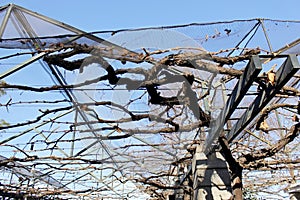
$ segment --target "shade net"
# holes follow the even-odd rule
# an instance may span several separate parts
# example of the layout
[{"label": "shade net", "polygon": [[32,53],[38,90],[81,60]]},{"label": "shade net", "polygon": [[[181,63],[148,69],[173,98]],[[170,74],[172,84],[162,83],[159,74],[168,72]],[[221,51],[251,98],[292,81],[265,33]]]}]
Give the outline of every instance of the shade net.
[{"label": "shade net", "polygon": [[[183,75],[191,74],[196,78],[191,87],[196,95],[197,106],[214,119],[218,117],[238,80],[225,81],[226,74],[212,72],[203,68],[167,67],[158,65],[159,61],[168,56],[183,53],[188,56],[198,54],[200,64],[217,67],[217,63],[213,62],[211,55],[232,57],[241,55],[250,49],[259,49],[262,55],[270,55],[299,54],[299,21],[286,21],[263,19],[240,20],[210,23],[197,23],[184,25],[97,32],[87,33],[15,5],[10,5],[1,9],[0,16],[2,24],[0,73],[2,78],[1,113],[0,136],[1,160],[8,162],[2,167],[3,175],[0,180],[2,189],[8,189],[13,196],[22,193],[30,193],[40,197],[50,195],[65,198],[73,198],[84,197],[92,199],[116,199],[133,198],[146,199],[154,194],[150,187],[157,186],[160,193],[173,193],[162,186],[174,186],[188,171],[192,156],[191,150],[197,145],[204,145],[212,127],[208,126],[199,126],[199,117],[195,113],[191,104],[181,102],[172,106],[152,103],[148,88],[140,85],[145,78],[154,76],[162,81],[176,75],[176,80],[155,85],[155,90],[163,97],[176,97],[184,99],[183,93],[187,83]],[[65,58],[70,62],[81,59],[85,60],[78,69],[68,70],[43,60],[45,55],[58,55],[62,53],[54,50],[69,45],[96,47],[89,53],[84,52]],[[101,78],[107,75],[107,63],[117,71],[127,70],[115,84]],[[280,117],[273,115],[270,119],[274,125],[282,127],[291,111],[283,110]],[[256,139],[244,132],[237,138],[252,142],[252,148],[262,145],[264,140],[252,141]],[[280,66],[284,59],[264,60],[263,71],[268,71],[274,64]],[[233,114],[233,119],[224,128],[229,129],[246,110],[238,109]],[[244,69],[248,62],[244,61],[231,65],[223,65],[227,69]],[[261,136],[271,141],[280,138],[281,131]],[[253,101],[254,97],[250,95],[244,98],[240,106],[248,107]],[[153,60],[141,59],[141,55],[156,51],[162,51],[151,55]],[[287,99],[275,98],[274,102],[298,101],[296,97]],[[293,77],[288,84],[298,89],[298,79]],[[292,146],[296,148],[288,155],[289,159],[297,156],[297,147]],[[90,62],[89,55],[101,56],[98,60]],[[249,91],[255,93],[258,87],[254,84]],[[255,131],[254,123],[248,126],[248,130]],[[174,123],[180,126],[174,130]],[[67,53],[72,48],[63,50]],[[11,84],[7,89],[4,84]],[[121,60],[126,57],[127,62]],[[146,74],[141,70],[148,70]],[[128,80],[133,80],[129,85]]]}]

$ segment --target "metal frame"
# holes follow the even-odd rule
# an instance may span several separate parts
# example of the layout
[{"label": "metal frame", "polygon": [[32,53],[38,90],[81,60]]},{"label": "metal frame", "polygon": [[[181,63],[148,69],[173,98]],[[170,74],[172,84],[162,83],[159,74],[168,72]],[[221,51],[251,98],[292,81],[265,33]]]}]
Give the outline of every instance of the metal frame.
[{"label": "metal frame", "polygon": [[6,13],[1,25],[0,30],[0,38],[2,38],[4,31],[6,27],[8,21],[11,14],[11,12],[13,8],[14,7],[10,4],[10,5],[5,6],[7,7],[4,7],[5,10],[8,6],[8,9],[6,11]]},{"label": "metal frame", "polygon": [[[218,118],[211,124],[210,136],[206,139],[204,152],[208,155],[211,151],[215,150],[213,144],[222,132],[225,124],[231,122],[230,116],[233,114],[262,69],[261,62],[262,59],[272,59],[275,57],[269,56],[261,57],[257,56],[253,56],[247,65],[242,76],[239,79]],[[286,60],[276,74],[278,78],[274,87],[269,87],[259,93],[249,108],[245,112],[241,119],[235,124],[227,135],[230,142],[240,134],[255,117],[271,100],[275,95],[299,69],[299,64],[296,55],[288,55]],[[33,38],[40,43],[40,39],[34,31],[23,15],[25,13],[35,17],[74,33],[76,35],[70,40],[75,40],[83,37],[107,46],[113,47],[119,50],[134,53],[128,50],[103,39],[90,34],[68,25],[31,11],[13,4],[10,4],[1,8],[1,11],[7,9],[0,28],[0,39],[2,37],[12,12],[16,17],[20,26],[26,33],[25,37]],[[238,46],[248,38],[249,34],[258,29],[260,24],[261,25],[271,53],[275,54],[279,54],[291,47],[300,43],[299,39],[284,47],[274,53],[262,19],[258,19],[258,22],[238,44]],[[42,52],[22,63],[1,74],[0,79],[3,79],[20,70],[32,63],[36,61],[49,53]],[[64,89],[64,93],[72,103],[75,109],[64,113],[53,118],[57,119],[74,111],[86,121],[88,121],[87,116],[75,105],[76,99],[71,90]],[[104,151],[111,157],[111,151],[100,138],[99,138],[87,147],[82,149],[73,156],[74,150],[71,148],[70,155],[75,157],[81,155],[95,145],[99,143]],[[49,65],[42,61],[40,62],[50,69],[58,83],[63,87],[66,83],[57,67]],[[19,137],[29,132],[45,125],[50,122],[47,121],[8,138],[0,142],[0,145]],[[88,172],[82,176],[88,174],[93,177],[116,193],[113,188],[103,181],[102,176],[99,180],[92,172]],[[155,149],[171,156],[176,156],[171,152],[158,147],[152,146]],[[150,144],[145,140],[136,136],[131,136],[145,144]],[[66,186],[82,178],[79,177],[63,185]],[[180,71],[173,69],[172,73],[180,74]],[[120,169],[117,162],[111,158],[117,168]],[[59,149],[64,155],[68,155],[63,149]],[[93,129],[93,125],[87,124],[88,128]],[[119,175],[123,176],[122,170],[118,170]],[[20,172],[15,171],[16,174],[25,175]],[[188,174],[179,182],[182,183]],[[192,167],[190,164],[188,171],[191,171]],[[112,178],[112,184],[117,180]],[[253,38],[251,36],[247,43]],[[52,178],[47,175],[46,178]],[[96,132],[92,133],[96,136]],[[103,179],[107,180],[108,178]]]},{"label": "metal frame", "polygon": [[[18,21],[20,27],[24,30],[27,35],[20,35],[22,37],[27,38],[33,38],[39,43],[41,43],[39,38],[29,24],[23,15],[23,12],[30,15],[67,30],[74,33],[73,41],[74,40],[84,37],[107,46],[112,47],[118,50],[122,51],[131,52],[131,54],[136,54],[136,53],[119,46],[103,39],[87,33],[78,29],[47,17],[13,4],[11,4],[6,7],[8,9],[5,20],[2,24],[2,34],[4,33],[6,25],[11,14],[14,13]],[[36,61],[40,61],[39,59],[50,53],[48,52],[41,52],[24,62],[8,70],[0,75],[0,79],[3,79],[22,69]],[[111,150],[104,143],[99,137],[95,142],[73,155],[74,157],[79,156],[86,151],[95,145],[99,143],[107,154],[111,157],[111,159],[114,163],[117,169],[121,169],[120,168],[110,152]],[[55,78],[58,83],[63,86],[66,84],[59,70],[54,66],[49,65],[45,62],[41,61],[43,65],[48,66]],[[45,125],[50,122],[44,122],[39,125],[31,128],[18,134],[8,138],[0,142],[2,144],[15,139],[37,128]],[[69,89],[64,89],[64,92],[68,98],[72,103],[76,102],[76,98]],[[86,115],[75,105],[74,107],[77,112],[84,120],[88,121]],[[174,156],[171,152],[166,151],[157,147],[153,147],[157,150],[165,153],[169,155]],[[74,110],[61,114],[53,119],[57,119],[69,113],[75,111]],[[149,144],[144,140],[135,136],[135,138],[143,143]],[[92,130],[94,129],[92,125],[88,124],[89,128]],[[34,47],[28,46],[32,51],[35,51]],[[124,175],[122,171],[123,170],[119,170],[121,176]],[[67,185],[73,183],[71,182],[64,184]],[[92,172],[88,173],[92,176]],[[92,133],[96,136],[95,132]],[[119,193],[118,196],[121,197]],[[113,188],[110,189],[113,191]]]},{"label": "metal frame", "polygon": [[211,126],[211,130],[209,132],[210,137],[207,137],[205,143],[204,152],[207,154],[211,151],[213,147],[212,146],[213,142],[218,138],[224,126],[224,125],[228,120],[231,115],[237,107],[246,94],[256,78],[262,69],[261,63],[259,57],[257,56],[253,56],[246,67],[243,74],[240,78],[232,92],[231,95],[227,101],[222,111],[217,118],[216,121],[213,122]]},{"label": "metal frame", "polygon": [[[97,37],[93,35],[88,34],[85,32],[55,20],[49,18],[26,9],[16,5],[11,4],[7,6],[8,9],[4,20],[1,27],[1,35],[5,32],[5,27],[12,12],[14,12],[19,22],[22,27],[26,32],[30,38],[36,38],[35,40],[39,41],[38,36],[36,35],[28,22],[23,20],[22,12],[24,12],[38,18],[50,23],[58,26],[74,33],[79,36],[75,36],[74,39],[77,39],[81,37],[85,37],[90,39],[96,42],[113,47],[120,50],[129,51],[123,48]],[[0,75],[0,79],[5,78],[14,73],[20,70],[34,62],[38,60],[49,53],[47,52],[41,52],[21,64],[20,64],[5,72]],[[60,74],[59,70],[54,66],[50,66],[43,62],[45,64],[49,67],[52,73],[60,85],[66,85]],[[1,140],[1,144],[5,143],[23,135],[35,129],[42,126],[50,122],[44,122],[39,125],[20,133],[2,141]],[[102,147],[111,158],[117,168],[119,168],[117,163],[111,155],[109,148],[98,138],[95,142],[88,147],[94,146],[95,144],[100,143]],[[76,98],[69,89],[64,89],[65,93],[72,103],[76,102]],[[74,107],[83,119],[87,121],[86,115],[76,106]],[[73,110],[60,115],[54,119],[59,118],[73,111]],[[89,148],[85,148],[85,150],[80,151],[74,156],[78,156]],[[90,124],[88,124],[89,127],[92,131],[93,129]],[[120,169],[121,177],[123,174]],[[33,47],[28,47],[33,50]],[[73,182],[71,182],[66,184],[67,185]],[[94,136],[96,134],[93,132]]]},{"label": "metal frame", "polygon": [[300,66],[297,58],[296,55],[288,55],[287,59],[286,60],[278,70],[276,74],[276,81],[274,86],[272,86],[268,84],[266,84],[266,89],[261,91],[253,102],[248,108],[242,116],[231,130],[227,135],[227,140],[231,141],[242,131],[271,100],[278,92],[290,79],[295,73],[299,70]]}]

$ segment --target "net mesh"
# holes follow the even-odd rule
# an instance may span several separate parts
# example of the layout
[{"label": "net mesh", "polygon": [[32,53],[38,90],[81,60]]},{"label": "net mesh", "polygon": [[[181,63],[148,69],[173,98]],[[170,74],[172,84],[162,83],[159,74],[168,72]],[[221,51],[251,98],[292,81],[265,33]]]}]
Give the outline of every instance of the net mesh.
[{"label": "net mesh", "polygon": [[[196,116],[188,109],[182,109],[183,105],[171,107],[150,104],[150,98],[145,89],[134,85],[131,90],[120,84],[113,87],[107,81],[97,82],[87,85],[53,90],[41,89],[41,91],[25,88],[19,90],[15,88],[6,89],[1,99],[1,126],[20,125],[7,129],[2,128],[0,139],[2,160],[9,158],[20,158],[18,164],[10,168],[1,168],[6,175],[0,179],[2,188],[8,188],[14,192],[14,186],[18,186],[23,191],[31,190],[37,195],[47,195],[47,191],[61,191],[65,197],[76,198],[83,194],[95,199],[100,198],[148,198],[150,194],[146,194],[141,186],[144,180],[154,180],[151,184],[173,186],[181,175],[184,175],[191,160],[189,149],[199,142],[203,142],[211,127],[198,129]],[[39,88],[51,87],[53,83],[59,85],[76,85],[105,76],[107,71],[102,64],[84,64],[80,70],[69,71],[57,66],[49,66],[40,58],[30,61],[37,56],[61,45],[79,45],[96,46],[95,55],[99,51],[110,65],[116,70],[129,69],[151,69],[154,64],[149,62],[135,63],[121,63],[117,58],[128,56],[127,60],[142,53],[155,51],[169,49],[164,53],[152,56],[157,60],[175,54],[197,52],[203,53],[203,62],[216,66],[206,55],[216,53],[220,56],[239,56],[249,49],[261,49],[261,55],[282,54],[299,54],[298,31],[300,27],[300,21],[286,21],[263,19],[239,20],[235,21],[148,28],[87,33],[14,5],[6,22],[7,9],[3,8],[0,12],[3,30],[0,44],[1,50],[0,73],[4,81],[11,84]],[[209,112],[213,118],[217,118],[237,81],[224,82],[226,75],[213,73],[203,69],[185,69],[175,67],[167,70],[163,68],[158,77],[168,77],[169,73],[176,74],[192,73],[197,78],[193,88],[198,97],[208,95],[199,101],[199,105],[205,112]],[[268,134],[259,135],[260,140],[250,134],[244,133],[238,138],[251,145],[252,150],[269,141],[275,141],[283,134],[282,130]],[[164,85],[157,90],[162,96],[169,97],[179,94],[184,85],[184,81]],[[268,123],[276,127],[291,123],[286,116],[292,113],[288,110],[283,110],[268,118]],[[174,116],[174,122],[183,127],[177,131],[167,131],[173,125],[157,117],[164,119]],[[281,59],[264,63],[262,71],[268,71],[273,64],[282,63]],[[288,158],[298,157],[296,145],[298,138],[291,146],[292,150],[288,154]],[[243,62],[232,65],[223,65],[228,69],[243,69],[247,63]],[[122,77],[138,81],[143,79],[143,74],[136,73]],[[88,57],[86,52],[67,59],[71,61]],[[240,106],[248,106],[254,100],[251,96],[244,99]],[[260,184],[251,184],[252,173],[245,180],[255,190]],[[288,85],[299,88],[298,78],[293,78]],[[142,120],[129,120],[132,113],[139,116],[146,115]],[[287,101],[298,102],[297,96],[286,100],[279,98],[273,101]],[[233,114],[233,118],[238,118],[243,114],[243,110],[238,110]],[[231,120],[227,128],[235,124],[237,120]],[[249,125],[249,131],[255,131],[254,125]],[[12,66],[19,70],[11,74]],[[250,91],[255,92],[258,86],[253,86]],[[146,46],[139,46],[141,39]],[[143,33],[147,33],[147,37],[142,37]],[[19,67],[26,62],[26,67]],[[170,43],[175,40],[179,43]],[[6,179],[9,174],[12,178]]]}]

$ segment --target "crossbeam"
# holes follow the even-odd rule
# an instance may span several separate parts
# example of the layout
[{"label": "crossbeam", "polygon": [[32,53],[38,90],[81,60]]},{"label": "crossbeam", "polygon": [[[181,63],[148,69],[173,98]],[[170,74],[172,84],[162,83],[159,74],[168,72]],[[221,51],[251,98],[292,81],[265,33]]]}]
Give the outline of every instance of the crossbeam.
[{"label": "crossbeam", "polygon": [[0,75],[0,80],[5,78],[6,77],[20,70],[34,62],[38,60],[44,56],[48,54],[46,52],[42,52],[32,57],[26,61],[18,65],[16,65],[16,66],[1,74]]},{"label": "crossbeam", "polygon": [[227,101],[225,106],[217,118],[213,123],[212,121],[211,130],[209,134],[209,135],[206,139],[205,144],[204,151],[206,154],[210,152],[213,147],[212,148],[212,143],[218,138],[226,122],[232,114],[248,91],[255,79],[258,75],[262,69],[262,67],[259,56],[255,55],[256,56],[252,56],[245,69],[237,84],[236,84],[231,95]]},{"label": "crossbeam", "polygon": [[[19,162],[11,161],[12,162],[8,162],[7,167],[14,173],[23,176],[27,178],[36,178],[44,182],[57,188],[69,189],[66,187],[57,180],[52,177],[49,175],[43,173],[43,172],[36,170],[33,173],[30,166],[20,164]],[[10,159],[5,157],[1,155],[0,155],[0,162],[5,162]],[[4,167],[5,169],[7,168],[5,167]]]},{"label": "crossbeam", "polygon": [[228,139],[230,143],[238,134],[246,128],[246,127],[259,113],[275,96],[279,91],[292,77],[299,69],[300,68],[298,60],[296,56],[297,55],[288,55],[287,59],[285,61],[278,70],[276,74],[276,81],[274,86],[268,85],[267,85],[266,89],[261,91],[253,102],[244,113],[241,117],[239,121],[238,121],[227,135],[227,139]]},{"label": "crossbeam", "polygon": [[[212,144],[219,136],[223,128],[225,123],[229,118],[234,111],[236,109],[246,93],[247,93],[252,84],[254,80],[258,75],[262,69],[262,68],[259,56],[255,55],[256,56],[252,56],[238,82],[234,88],[232,93],[228,100],[227,100],[226,104],[224,108],[215,121],[211,123],[211,130],[209,134],[210,137],[207,137],[204,146],[204,153],[207,154],[211,151],[213,147]],[[192,171],[192,167],[191,164],[188,168],[188,175]],[[180,183],[181,185],[186,178],[186,176],[185,176],[180,179]]]}]

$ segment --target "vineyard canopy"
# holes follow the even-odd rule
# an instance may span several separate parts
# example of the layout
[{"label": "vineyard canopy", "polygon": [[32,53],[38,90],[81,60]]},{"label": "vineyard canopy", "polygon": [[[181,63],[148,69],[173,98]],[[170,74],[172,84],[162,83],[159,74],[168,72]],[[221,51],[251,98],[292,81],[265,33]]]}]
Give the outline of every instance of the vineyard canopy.
[{"label": "vineyard canopy", "polygon": [[[239,20],[208,23],[195,23],[182,25],[106,31],[85,32],[71,26],[13,4],[0,7],[0,76],[1,80],[0,123],[0,163],[1,168],[0,187],[3,194],[12,197],[20,195],[29,195],[37,197],[84,198],[97,199],[147,198],[155,192],[163,192],[176,188],[179,179],[189,171],[195,146],[200,145],[209,152],[218,144],[216,140],[210,140],[213,121],[217,119],[245,68],[250,61],[252,55],[262,63],[262,69],[259,78],[272,69],[278,70],[289,54],[298,55],[300,51],[299,39],[300,21],[261,19]],[[264,145],[271,145],[273,140],[280,138],[292,123],[290,119],[294,112],[287,109],[272,114],[268,121],[277,129],[267,134],[256,126],[259,116],[231,140],[239,140],[246,137],[245,142],[250,142],[249,151]],[[230,130],[254,100],[261,86],[254,82],[242,101],[222,127],[225,132]],[[270,103],[285,103],[298,104],[298,91],[287,97],[283,95],[274,97]],[[284,159],[297,159],[299,146],[293,143],[293,149],[284,155]],[[286,85],[299,90],[299,75],[295,74]],[[254,174],[247,176],[245,184],[251,184]]]}]

